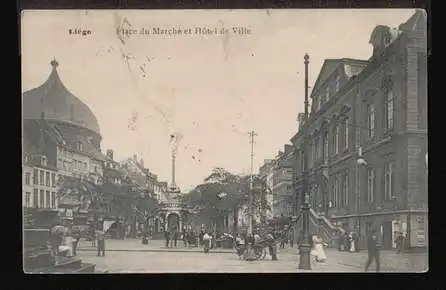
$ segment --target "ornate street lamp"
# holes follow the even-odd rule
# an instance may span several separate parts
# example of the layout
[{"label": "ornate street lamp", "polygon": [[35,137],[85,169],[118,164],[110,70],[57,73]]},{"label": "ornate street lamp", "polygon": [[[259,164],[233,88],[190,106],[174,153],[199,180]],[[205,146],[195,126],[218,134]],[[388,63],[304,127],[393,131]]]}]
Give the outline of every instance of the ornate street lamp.
[{"label": "ornate street lamp", "polygon": [[[302,174],[303,180],[302,201],[302,238],[300,239],[299,250],[300,257],[299,260],[299,269],[311,270],[310,253],[311,246],[309,243],[309,214],[310,210],[309,197],[308,189],[309,191],[308,181],[308,152],[307,148],[308,140],[308,135],[307,128],[303,127],[304,133],[303,139],[304,143],[303,170]],[[305,116],[305,124],[308,120],[308,71],[309,57],[306,53],[304,57],[305,73],[305,98],[304,102]]]}]

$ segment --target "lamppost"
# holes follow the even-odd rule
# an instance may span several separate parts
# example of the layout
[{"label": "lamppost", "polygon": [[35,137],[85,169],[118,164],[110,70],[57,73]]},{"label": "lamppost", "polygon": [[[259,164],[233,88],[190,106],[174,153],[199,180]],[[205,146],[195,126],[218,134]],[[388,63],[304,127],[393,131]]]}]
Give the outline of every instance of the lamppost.
[{"label": "lamppost", "polygon": [[[303,139],[304,143],[303,166],[302,176],[303,180],[303,186],[301,195],[302,205],[302,238],[300,239],[299,250],[300,255],[299,262],[299,269],[311,270],[310,254],[310,250],[311,246],[309,243],[309,213],[310,209],[308,187],[308,150],[307,146],[308,140],[307,141],[308,136],[306,124],[303,125],[306,127],[303,127],[304,133]],[[305,124],[308,121],[308,71],[309,57],[306,53],[304,57],[305,73],[305,98],[304,103],[305,115]]]},{"label": "lamppost", "polygon": [[362,154],[362,147],[358,147],[358,153],[356,163],[356,187],[357,185],[356,206],[357,219],[356,223],[358,236],[361,237],[360,230],[360,217],[361,199],[361,195],[360,174],[360,166],[367,166],[367,162],[364,158]]}]

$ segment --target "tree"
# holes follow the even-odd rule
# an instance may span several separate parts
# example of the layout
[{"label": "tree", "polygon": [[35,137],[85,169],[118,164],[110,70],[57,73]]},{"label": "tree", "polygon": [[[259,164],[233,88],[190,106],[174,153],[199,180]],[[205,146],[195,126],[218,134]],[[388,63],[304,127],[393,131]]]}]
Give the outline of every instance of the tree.
[{"label": "tree", "polygon": [[[215,168],[209,176],[205,178],[204,183],[199,185],[183,197],[182,202],[188,205],[192,205],[196,208],[196,212],[214,221],[232,212],[235,223],[235,228],[237,229],[238,214],[240,209],[249,202],[248,195],[250,188],[250,176],[233,174],[223,168]],[[265,188],[258,176],[253,176],[253,205],[254,213],[260,213],[269,208],[266,199]],[[244,213],[249,214],[246,210]]]}]

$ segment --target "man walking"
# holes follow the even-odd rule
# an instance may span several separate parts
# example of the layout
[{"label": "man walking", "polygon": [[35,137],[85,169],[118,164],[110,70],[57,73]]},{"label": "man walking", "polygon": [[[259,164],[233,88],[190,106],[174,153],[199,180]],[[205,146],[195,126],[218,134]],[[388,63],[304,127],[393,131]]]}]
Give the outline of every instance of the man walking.
[{"label": "man walking", "polygon": [[105,256],[105,234],[102,230],[98,230],[96,233],[97,243],[97,256]]},{"label": "man walking", "polygon": [[174,228],[173,231],[173,235],[174,247],[177,247],[178,233],[178,232],[177,228]]},{"label": "man walking", "polygon": [[368,258],[365,267],[365,269],[366,273],[373,260],[375,260],[376,268],[376,272],[380,272],[380,254],[379,243],[376,234],[376,229],[372,229],[367,239],[368,251]]},{"label": "man walking", "polygon": [[166,228],[164,231],[165,239],[166,245],[165,243],[167,249],[169,246],[170,234],[168,230]]}]

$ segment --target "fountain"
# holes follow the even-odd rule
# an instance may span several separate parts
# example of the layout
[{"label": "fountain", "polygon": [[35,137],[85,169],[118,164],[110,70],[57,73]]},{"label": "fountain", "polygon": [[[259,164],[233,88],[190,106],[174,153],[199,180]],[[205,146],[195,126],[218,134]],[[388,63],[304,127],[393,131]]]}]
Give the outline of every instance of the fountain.
[{"label": "fountain", "polygon": [[81,260],[75,257],[59,257],[53,258],[48,247],[48,242],[53,224],[58,218],[58,210],[48,209],[25,208],[23,212],[24,216],[23,245],[23,259],[24,271],[27,273],[40,273],[44,274],[49,273],[89,273],[94,272],[95,266],[94,264],[82,263]]}]

